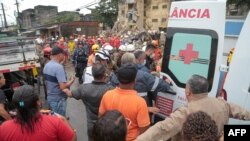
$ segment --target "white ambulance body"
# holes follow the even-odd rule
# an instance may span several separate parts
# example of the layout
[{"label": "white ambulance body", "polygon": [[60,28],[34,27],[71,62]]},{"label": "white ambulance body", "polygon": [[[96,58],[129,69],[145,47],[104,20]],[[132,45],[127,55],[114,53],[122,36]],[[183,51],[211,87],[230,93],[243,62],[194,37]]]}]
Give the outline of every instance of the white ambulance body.
[{"label": "white ambulance body", "polygon": [[[229,70],[225,81],[224,88],[227,93],[227,101],[241,106],[250,111],[250,53],[249,55],[250,49],[249,43],[250,27],[250,13],[248,13],[248,15],[246,19],[242,29],[235,48],[232,60],[230,64]],[[230,119],[230,123],[237,124],[250,124],[250,122],[239,120]]]},{"label": "white ambulance body", "polygon": [[[208,79],[210,84],[209,91],[209,96],[215,97],[219,89],[218,85],[221,77],[221,70],[228,68],[220,66],[226,62],[223,59],[225,25],[226,0],[215,0],[211,1],[180,1],[172,2],[170,12],[167,32],[167,36],[162,65],[162,76],[172,80],[173,84],[172,88],[176,91],[176,95],[172,95],[164,93],[159,93],[156,104],[161,109],[159,114],[159,116],[166,117],[177,108],[188,103],[185,94],[185,84],[187,80],[191,75],[196,74],[202,75]],[[250,75],[245,73],[250,72],[250,55],[247,55],[249,52],[246,41],[250,34],[250,26],[246,27],[250,21],[249,14],[243,27],[242,32],[236,45],[232,62],[230,66],[229,72],[225,81],[225,89],[227,93],[227,97],[229,102],[235,103],[250,110],[250,99],[249,95]],[[239,122],[231,119],[230,123],[237,123]]]}]

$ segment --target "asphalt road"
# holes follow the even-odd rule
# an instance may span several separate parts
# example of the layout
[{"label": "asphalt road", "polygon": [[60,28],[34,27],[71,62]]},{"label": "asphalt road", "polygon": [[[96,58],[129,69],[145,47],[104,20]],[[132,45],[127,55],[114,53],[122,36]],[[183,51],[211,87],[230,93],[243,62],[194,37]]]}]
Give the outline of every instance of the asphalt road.
[{"label": "asphalt road", "polygon": [[[69,117],[69,122],[71,123],[72,127],[76,129],[77,133],[77,140],[80,141],[88,141],[87,130],[87,120],[85,107],[82,101],[80,100],[76,100],[73,98],[68,98],[67,103],[66,116]],[[69,62],[65,65],[65,69],[68,77],[75,74],[74,70],[74,66]],[[43,108],[47,110],[48,106],[44,96],[44,92],[42,87],[41,86],[41,90],[40,99],[42,100],[43,104]],[[71,87],[71,89],[76,89],[79,85],[78,80],[77,78]]]},{"label": "asphalt road", "polygon": [[[80,141],[88,141],[87,130],[87,122],[86,111],[85,106],[81,100],[77,100],[73,98],[68,98],[67,102],[66,117],[67,115],[70,119],[69,120],[73,128],[75,128],[77,132],[77,140]],[[66,72],[68,76],[68,77],[75,74],[74,67],[70,62],[68,62],[65,67]],[[79,85],[78,80],[77,78],[71,87],[71,89],[76,89]]]}]

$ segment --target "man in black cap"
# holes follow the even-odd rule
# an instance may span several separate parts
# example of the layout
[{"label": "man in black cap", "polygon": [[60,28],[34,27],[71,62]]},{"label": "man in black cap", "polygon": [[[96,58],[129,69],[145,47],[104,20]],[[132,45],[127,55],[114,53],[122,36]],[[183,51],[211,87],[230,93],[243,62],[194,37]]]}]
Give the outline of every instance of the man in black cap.
[{"label": "man in black cap", "polygon": [[75,51],[74,54],[74,58],[75,66],[76,76],[79,77],[79,84],[82,84],[83,82],[82,78],[83,72],[87,65],[88,59],[88,53],[89,55],[88,51],[87,46],[84,46],[84,42],[80,41],[77,43],[78,47]]},{"label": "man in black cap", "polygon": [[66,107],[67,103],[66,104],[67,95],[61,90],[68,88],[73,84],[74,80],[74,78],[73,78],[68,82],[67,83],[65,72],[63,67],[61,64],[64,60],[64,52],[61,48],[57,47],[53,47],[52,50],[51,55],[51,59],[45,66],[43,72],[47,90],[47,97],[48,103],[50,107],[53,111],[62,115],[65,116],[66,111]]}]

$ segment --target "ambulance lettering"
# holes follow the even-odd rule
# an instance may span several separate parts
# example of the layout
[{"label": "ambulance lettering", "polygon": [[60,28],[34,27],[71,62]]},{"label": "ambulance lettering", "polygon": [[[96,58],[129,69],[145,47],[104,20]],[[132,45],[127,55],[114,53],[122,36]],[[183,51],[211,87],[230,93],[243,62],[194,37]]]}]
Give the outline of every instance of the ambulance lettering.
[{"label": "ambulance lettering", "polygon": [[172,13],[170,17],[173,18],[199,18],[203,19],[201,18],[205,18],[209,19],[210,17],[210,13],[209,9],[181,9],[175,8]]}]

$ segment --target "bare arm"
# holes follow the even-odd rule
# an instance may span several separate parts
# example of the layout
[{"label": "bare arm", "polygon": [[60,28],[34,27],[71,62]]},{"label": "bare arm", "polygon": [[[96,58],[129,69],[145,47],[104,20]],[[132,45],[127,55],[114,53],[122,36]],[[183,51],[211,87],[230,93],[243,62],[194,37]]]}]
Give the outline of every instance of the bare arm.
[{"label": "bare arm", "polygon": [[151,113],[156,114],[160,112],[160,109],[156,107],[148,107],[148,111]]},{"label": "bare arm", "polygon": [[233,118],[243,120],[250,120],[250,112],[243,108],[237,105],[231,103],[227,103],[227,105],[229,110],[229,114],[231,118]]},{"label": "bare arm", "polygon": [[67,94],[66,95],[69,97],[72,97],[72,94],[71,90],[67,89],[64,89],[63,92]]},{"label": "bare arm", "polygon": [[0,103],[0,116],[2,116],[5,120],[9,120],[12,119],[9,113],[5,110],[4,105],[5,104]]},{"label": "bare arm", "polygon": [[65,83],[66,82],[59,83],[60,89],[63,90],[69,88],[73,83],[75,79],[75,77],[71,78],[69,82]]}]

